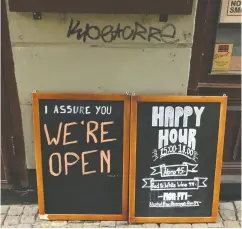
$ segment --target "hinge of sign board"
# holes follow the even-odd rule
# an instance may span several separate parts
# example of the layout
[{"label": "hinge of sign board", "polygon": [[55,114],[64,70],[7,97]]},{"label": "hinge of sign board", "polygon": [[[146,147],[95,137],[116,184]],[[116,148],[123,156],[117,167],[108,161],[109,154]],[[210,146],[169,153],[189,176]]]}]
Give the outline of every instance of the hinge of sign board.
[{"label": "hinge of sign board", "polygon": [[133,96],[135,96],[135,93],[131,92],[126,92],[126,95]]},{"label": "hinge of sign board", "polygon": [[48,220],[49,218],[48,219],[48,214],[46,214],[40,215],[39,213],[39,218],[42,220]]}]

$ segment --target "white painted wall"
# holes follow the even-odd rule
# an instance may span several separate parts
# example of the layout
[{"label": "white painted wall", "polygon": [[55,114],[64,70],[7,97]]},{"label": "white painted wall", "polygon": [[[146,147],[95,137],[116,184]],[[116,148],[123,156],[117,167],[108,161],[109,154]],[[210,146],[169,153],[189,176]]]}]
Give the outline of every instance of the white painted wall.
[{"label": "white painted wall", "polygon": [[[34,21],[31,13],[20,13],[8,12],[8,16],[15,68],[15,72],[22,114],[27,166],[28,169],[35,168],[34,145],[32,122],[32,106],[31,95],[33,90],[44,92],[86,92],[90,93],[94,92],[117,93],[134,92],[138,94],[186,94],[188,80],[196,10],[197,0],[195,0],[192,15],[178,16],[170,15],[168,22],[174,25],[176,29],[176,34],[174,39],[165,38],[169,42],[178,40],[173,44],[155,41],[147,41],[140,39],[126,41],[122,39],[117,39],[111,43],[105,43],[101,40],[82,42],[74,36],[67,38],[67,33],[71,17],[74,21],[79,20],[82,27],[87,23],[101,27],[108,25],[116,26],[119,22],[123,26],[129,26],[133,28],[136,21],[148,28],[150,26],[162,29],[167,23],[158,22],[158,15],[112,15],[52,14],[42,13],[42,20]],[[165,32],[172,33],[172,29]]]}]

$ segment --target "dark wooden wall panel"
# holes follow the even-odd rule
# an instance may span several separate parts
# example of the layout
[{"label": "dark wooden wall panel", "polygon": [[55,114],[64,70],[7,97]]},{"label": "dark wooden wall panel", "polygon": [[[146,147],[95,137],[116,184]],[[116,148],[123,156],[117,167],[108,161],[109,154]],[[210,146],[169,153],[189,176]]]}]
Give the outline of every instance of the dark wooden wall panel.
[{"label": "dark wooden wall panel", "polygon": [[239,146],[241,141],[240,136],[241,117],[241,113],[240,110],[228,110],[227,115],[226,126],[225,135],[224,154],[224,162],[240,161],[240,150]]},{"label": "dark wooden wall panel", "polygon": [[9,179],[11,183],[17,187],[27,187],[28,185],[27,173],[25,157],[24,141],[23,136],[22,121],[20,105],[14,69],[14,63],[12,53],[12,49],[10,40],[9,29],[7,14],[6,5],[4,0],[1,0],[1,13],[2,25],[1,29],[2,33],[1,48],[2,46],[1,52],[2,56],[1,63],[1,91],[2,99],[1,97],[2,104],[1,104],[3,112],[1,117],[2,123],[1,129],[2,131],[2,135],[1,137],[4,142],[4,146],[1,148],[5,151],[3,159],[5,163],[9,163],[7,165],[9,171],[11,170],[11,174],[9,173]]},{"label": "dark wooden wall panel", "polygon": [[241,75],[237,75],[233,74],[229,75],[211,75],[211,70],[213,58],[213,53],[216,41],[218,27],[233,28],[237,30],[240,29],[240,25],[225,25],[219,24],[219,18],[220,8],[222,0],[204,0],[198,2],[195,26],[194,42],[193,44],[189,78],[188,95],[200,95],[209,96],[224,95],[228,96],[228,106],[226,122],[224,154],[223,163],[223,174],[241,175],[241,135],[240,131],[241,121],[240,119],[241,115]]},{"label": "dark wooden wall panel", "polygon": [[9,0],[9,5],[10,11],[23,12],[56,12],[91,13],[123,14],[191,14],[192,8],[193,0]]}]

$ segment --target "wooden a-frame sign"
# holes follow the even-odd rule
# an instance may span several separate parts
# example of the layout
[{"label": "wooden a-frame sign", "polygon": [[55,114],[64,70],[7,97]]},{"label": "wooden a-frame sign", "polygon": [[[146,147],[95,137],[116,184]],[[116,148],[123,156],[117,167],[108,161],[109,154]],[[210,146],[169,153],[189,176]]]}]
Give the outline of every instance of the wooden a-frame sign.
[{"label": "wooden a-frame sign", "polygon": [[128,159],[130,100],[129,96],[123,95],[87,94],[73,94],[33,93],[33,108],[34,130],[36,162],[39,213],[41,219],[54,220],[125,220],[128,216]]},{"label": "wooden a-frame sign", "polygon": [[[71,94],[33,93],[33,110],[38,196],[40,218],[55,220],[125,220],[129,217],[129,221],[138,223],[149,222],[215,222],[218,214],[218,209],[223,150],[227,97],[223,96],[142,96],[89,94]],[[129,153],[130,153],[129,184],[129,195],[128,192],[128,169]],[[129,135],[130,134],[130,150],[128,153]],[[128,196],[129,198],[129,214],[128,211]],[[129,130],[129,119],[131,126]]]},{"label": "wooden a-frame sign", "polygon": [[152,222],[160,223],[163,222],[175,223],[216,222],[218,211],[221,169],[222,167],[224,136],[226,115],[227,97],[179,96],[136,96],[132,98],[130,163],[129,210],[129,221],[137,223]]}]

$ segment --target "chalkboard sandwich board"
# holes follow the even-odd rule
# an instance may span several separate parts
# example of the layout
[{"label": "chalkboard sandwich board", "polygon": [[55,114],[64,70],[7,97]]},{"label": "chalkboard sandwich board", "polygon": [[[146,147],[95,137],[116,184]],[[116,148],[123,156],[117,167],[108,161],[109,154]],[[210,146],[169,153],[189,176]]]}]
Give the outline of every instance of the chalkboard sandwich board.
[{"label": "chalkboard sandwich board", "polygon": [[128,197],[129,126],[130,104],[130,98],[125,95],[83,94],[67,94],[33,93],[34,140],[35,144],[39,213],[41,218],[52,220],[122,220],[127,219]]},{"label": "chalkboard sandwich board", "polygon": [[220,181],[222,162],[225,124],[226,115],[227,97],[176,96],[133,96],[131,103],[131,135],[130,166],[130,193],[129,220],[132,222],[166,222],[170,223],[174,222],[178,223],[185,222],[215,222],[217,218],[218,212]]}]

